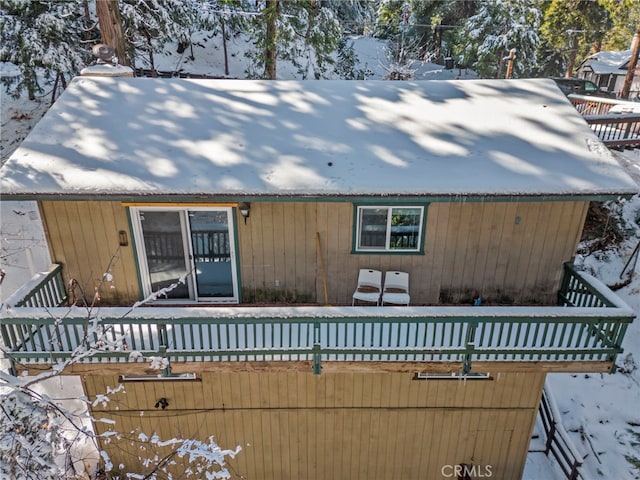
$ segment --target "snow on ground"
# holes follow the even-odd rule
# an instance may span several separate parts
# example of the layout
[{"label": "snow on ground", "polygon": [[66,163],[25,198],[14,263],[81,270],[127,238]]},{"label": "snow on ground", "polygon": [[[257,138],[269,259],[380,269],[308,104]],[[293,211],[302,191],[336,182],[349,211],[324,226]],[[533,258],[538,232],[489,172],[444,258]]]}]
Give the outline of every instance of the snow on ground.
[{"label": "snow on ground", "polygon": [[[640,323],[637,317],[627,331],[623,345],[624,353],[618,357],[618,372],[612,375],[602,374],[551,374],[548,379],[563,417],[563,423],[576,445],[586,454],[585,467],[591,478],[630,480],[640,478],[640,409]],[[627,222],[630,230],[630,238],[617,250],[596,253],[586,257],[577,256],[576,263],[608,285],[621,284],[630,277],[629,269],[634,270],[631,283],[615,292],[640,316],[640,260],[634,265],[633,260],[622,275],[624,269],[640,239],[640,195],[631,200],[623,203],[621,215]],[[633,151],[626,154],[633,169],[639,169],[638,152]],[[630,463],[634,457],[636,469]]]},{"label": "snow on ground", "polygon": [[[51,262],[36,201],[19,201],[17,202],[0,202],[0,275],[4,274],[0,282],[0,301],[4,301],[9,295],[38,272],[47,270]],[[29,101],[25,96],[15,100],[6,94],[2,85],[0,92],[0,166],[10,156],[50,106],[50,97],[48,92],[38,96],[35,101]],[[8,64],[0,61],[0,77],[16,75],[14,69]]]},{"label": "snow on ground", "polygon": [[0,302],[4,301],[11,293],[34,276],[38,272],[46,271],[51,263],[44,232],[37,204],[35,201],[14,201],[12,202],[0,202],[1,239],[0,244],[0,268],[4,274],[0,287]]},{"label": "snow on ground", "polygon": [[[613,375],[589,374],[554,374],[548,376],[557,403],[563,415],[563,422],[579,449],[585,453],[585,479],[634,480],[640,478],[640,468],[634,468],[625,457],[636,458],[640,466],[640,375],[640,326],[637,319],[628,330],[624,345],[625,351],[619,358],[620,371]],[[0,287],[0,299],[4,299],[22,284],[35,271],[47,270],[50,262],[35,202],[0,202],[1,240],[0,267],[8,272]],[[13,99],[0,91],[1,116],[0,131],[2,160],[6,159],[46,110],[49,100],[48,94],[33,102],[22,99]],[[620,275],[640,237],[640,196],[625,203],[622,215],[635,231],[619,251],[605,252],[577,259],[589,272],[606,284],[613,285],[621,282]],[[187,61],[172,54],[159,61],[160,70],[171,64],[172,71],[177,64],[193,73],[224,76],[221,47],[215,48],[216,41],[208,40],[211,47],[196,50],[196,61]],[[363,64],[375,72],[373,78],[381,78],[388,72],[384,45],[367,38],[356,42],[356,50]],[[524,480],[562,480],[562,475],[552,461],[541,452],[530,453],[525,469]],[[632,281],[616,293],[640,315],[640,262],[637,263]],[[441,67],[419,63],[416,77],[444,79],[472,74],[456,70],[445,70]],[[624,154],[620,161],[640,184],[640,152],[635,151]],[[236,50],[230,51],[231,63],[229,77],[243,78],[248,61]],[[77,395],[54,380],[44,387],[50,397],[57,398]]]},{"label": "snow on ground", "polygon": [[[161,72],[174,72],[230,78],[245,78],[250,74],[261,74],[253,69],[253,61],[246,57],[243,51],[247,43],[242,36],[231,37],[227,43],[227,65],[228,73],[225,73],[225,65],[222,45],[219,36],[212,36],[206,33],[200,32],[193,35],[193,46],[179,55],[174,49],[167,49],[166,53],[155,56],[154,61],[156,69]],[[358,63],[355,68],[364,72],[367,80],[385,79],[393,69],[410,72],[415,80],[423,80],[436,79],[440,80],[477,78],[477,74],[467,69],[446,69],[441,65],[425,61],[412,61],[400,66],[393,62],[393,56],[385,42],[367,36],[354,36],[349,39],[347,44],[352,44],[358,59]],[[277,61],[277,79],[300,79],[295,69],[289,62]]]}]

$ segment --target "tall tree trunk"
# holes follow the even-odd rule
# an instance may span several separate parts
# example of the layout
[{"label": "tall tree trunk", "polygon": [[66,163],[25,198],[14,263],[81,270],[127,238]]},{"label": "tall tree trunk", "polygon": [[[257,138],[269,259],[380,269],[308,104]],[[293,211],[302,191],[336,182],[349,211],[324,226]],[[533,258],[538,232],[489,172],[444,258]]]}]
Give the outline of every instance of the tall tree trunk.
[{"label": "tall tree trunk", "polygon": [[573,71],[575,66],[577,54],[577,48],[573,48],[571,51],[568,61],[568,63],[567,68],[565,73],[565,77],[569,78],[573,76]]},{"label": "tall tree trunk", "polygon": [[313,28],[315,23],[315,20],[318,14],[319,6],[316,0],[310,0],[310,7],[309,18],[306,32],[304,38],[307,44]]},{"label": "tall tree trunk", "polygon": [[50,105],[53,105],[55,101],[56,96],[56,92],[58,88],[59,80],[61,75],[60,72],[57,72],[52,91],[52,93]]},{"label": "tall tree trunk", "polygon": [[501,78],[505,55],[505,53],[503,49],[501,49],[498,53],[498,62],[496,76],[495,78],[497,79]]},{"label": "tall tree trunk", "polygon": [[268,79],[275,80],[276,78],[276,62],[277,40],[277,20],[279,16],[280,10],[279,0],[266,0],[266,5],[264,13],[266,24],[265,66],[264,76]]},{"label": "tall tree trunk", "polygon": [[149,54],[149,60],[150,70],[151,76],[155,78],[155,77],[159,76],[155,68],[152,40],[151,36],[147,30],[145,29],[144,33],[147,43],[148,50]]},{"label": "tall tree trunk", "polygon": [[441,25],[437,25],[435,29],[434,35],[435,49],[434,55],[435,55],[436,62],[441,58],[442,48],[442,33],[443,33]]},{"label": "tall tree trunk", "polygon": [[27,75],[26,77],[25,75],[25,82],[28,93],[28,99],[31,101],[35,100],[36,96],[36,87],[37,83],[33,78],[31,75]]},{"label": "tall tree trunk", "polygon": [[223,46],[224,62],[225,76],[229,76],[229,67],[228,58],[227,43],[225,27],[224,19],[221,19],[221,30]]},{"label": "tall tree trunk", "polygon": [[129,66],[130,64],[127,54],[126,40],[125,40],[122,28],[122,22],[118,2],[118,0],[96,0],[96,11],[98,18],[102,38],[102,42],[114,48],[119,64]]},{"label": "tall tree trunk", "polygon": [[637,64],[638,55],[640,55],[640,25],[638,25],[637,29],[632,41],[632,45],[631,49],[632,51],[630,60],[620,96],[624,99],[629,99],[630,90]]},{"label": "tall tree trunk", "polygon": [[91,39],[91,32],[89,28],[92,24],[91,15],[88,0],[83,0],[83,8],[84,26],[85,28],[82,35],[83,39],[87,41]]}]

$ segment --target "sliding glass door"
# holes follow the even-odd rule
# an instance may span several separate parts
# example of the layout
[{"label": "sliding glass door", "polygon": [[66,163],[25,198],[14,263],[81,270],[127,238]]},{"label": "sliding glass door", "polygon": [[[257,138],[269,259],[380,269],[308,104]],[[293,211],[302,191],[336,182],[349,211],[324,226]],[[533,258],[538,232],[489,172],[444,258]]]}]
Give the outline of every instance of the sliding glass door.
[{"label": "sliding glass door", "polygon": [[138,255],[145,296],[161,290],[163,294],[159,298],[228,303],[238,303],[238,296],[236,262],[231,208],[156,208],[132,207]]},{"label": "sliding glass door", "polygon": [[[188,260],[188,255],[184,247],[182,219],[179,211],[139,211],[139,219],[144,247],[144,257],[150,290],[146,294],[164,289],[163,297],[175,299],[179,298],[188,299],[190,295],[188,285],[185,278],[190,269],[187,264]],[[185,279],[183,284],[179,282],[181,278]],[[169,290],[172,284],[176,286]]]},{"label": "sliding glass door", "polygon": [[231,238],[229,226],[228,212],[224,211],[188,211],[191,246],[196,286],[199,298],[229,298],[234,297],[234,273],[232,269],[233,262],[232,257]]}]

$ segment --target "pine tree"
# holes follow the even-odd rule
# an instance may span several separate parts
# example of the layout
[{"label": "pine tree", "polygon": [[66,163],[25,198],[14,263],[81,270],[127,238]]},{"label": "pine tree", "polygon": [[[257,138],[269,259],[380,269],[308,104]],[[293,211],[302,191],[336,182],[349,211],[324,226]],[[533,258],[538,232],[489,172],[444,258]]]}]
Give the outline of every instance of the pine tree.
[{"label": "pine tree", "polygon": [[364,35],[371,33],[375,15],[375,3],[368,0],[323,0],[321,5],[333,11],[335,16],[342,26],[345,31],[351,34]]},{"label": "pine tree", "polygon": [[[329,66],[334,62],[330,54],[335,51],[342,34],[341,26],[331,9],[323,7],[318,0],[266,0],[262,2],[258,1],[257,15],[252,16],[250,31],[256,50],[247,52],[256,70],[248,73],[249,77],[260,76],[264,78],[275,79],[277,75],[277,61],[282,60],[290,62],[296,69],[301,78],[322,78],[327,75]],[[255,74],[260,68],[264,69],[262,74]]]},{"label": "pine tree", "polygon": [[409,3],[405,0],[381,0],[376,11],[376,17],[374,29],[374,37],[393,41],[397,41],[401,33],[401,28],[403,11],[409,8]]},{"label": "pine tree", "polygon": [[500,77],[504,75],[506,57],[511,49],[516,49],[516,55],[513,68],[513,77],[529,75],[537,63],[536,52],[539,41],[538,32],[542,15],[539,7],[540,3],[536,0],[489,0],[479,3],[477,13],[468,19],[463,30],[460,35],[465,42],[464,50],[459,59],[459,63],[469,66],[477,71],[480,76],[487,78]]},{"label": "pine tree", "polygon": [[357,68],[359,60],[355,51],[353,41],[349,42],[344,38],[340,40],[337,50],[337,59],[334,70],[338,78],[348,80],[365,80],[371,73],[366,65],[362,68]]},{"label": "pine tree", "polygon": [[377,11],[375,35],[379,38],[384,38],[389,40],[391,51],[396,52],[395,61],[402,63],[408,59],[426,60],[444,63],[444,58],[460,51],[458,37],[458,31],[468,18],[474,14],[480,2],[473,0],[383,0]]},{"label": "pine tree", "polygon": [[538,60],[537,64],[532,72],[532,77],[556,77],[563,76],[567,69],[568,59],[565,52],[554,47],[546,36],[541,35],[540,42],[538,46],[537,56]]},{"label": "pine tree", "polygon": [[607,28],[602,41],[602,46],[604,50],[626,50],[630,48],[632,38],[640,22],[640,10],[637,0],[599,0],[600,5],[607,10],[610,22],[610,28]]},{"label": "pine tree", "polygon": [[197,23],[199,5],[197,0],[146,0],[142,2],[135,0],[121,0],[120,7],[124,34],[135,53],[132,57],[134,62],[144,62],[154,75],[155,67],[154,54],[163,52],[167,44],[172,41],[183,43],[190,42],[191,31]]},{"label": "pine tree", "polygon": [[0,0],[0,31],[3,41],[0,47],[0,61],[15,63],[20,72],[19,76],[2,79],[7,92],[17,97],[23,90],[27,90],[30,100],[35,99],[35,94],[43,92],[42,83],[61,78],[64,84],[67,79],[76,75],[91,59],[91,44],[82,43],[88,28],[85,24],[83,0],[47,1],[13,0]]},{"label": "pine tree", "polygon": [[434,0],[428,1],[412,0],[411,6],[412,16],[415,20],[408,32],[409,41],[416,46],[419,53],[419,58],[444,63],[444,57],[459,53],[457,32],[467,19],[474,14],[479,3],[473,0]]},{"label": "pine tree", "polygon": [[247,0],[209,0],[203,3],[198,11],[198,25],[204,30],[214,35],[220,34],[223,48],[225,69],[225,75],[229,75],[229,62],[227,50],[227,43],[228,39],[246,31],[249,24],[246,13],[252,9]]},{"label": "pine tree", "polygon": [[556,51],[563,52],[566,76],[572,76],[575,68],[576,62],[587,57],[596,44],[598,50],[608,25],[608,13],[598,2],[587,0],[552,0],[544,15],[544,20],[540,28],[541,34],[549,45]]}]

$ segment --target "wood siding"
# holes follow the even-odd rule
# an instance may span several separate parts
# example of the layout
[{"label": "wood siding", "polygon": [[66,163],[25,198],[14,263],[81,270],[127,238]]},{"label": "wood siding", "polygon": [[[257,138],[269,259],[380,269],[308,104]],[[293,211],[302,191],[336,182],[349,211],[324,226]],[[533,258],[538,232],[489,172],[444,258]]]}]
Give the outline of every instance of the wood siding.
[{"label": "wood siding", "polygon": [[[489,303],[516,303],[553,304],[561,276],[563,263],[572,259],[580,237],[589,202],[512,202],[434,203],[428,205],[424,255],[372,254],[352,254],[353,204],[333,202],[253,202],[246,225],[238,213],[237,222],[242,299],[246,303],[309,303],[350,304],[359,268],[408,271],[410,275],[411,300],[413,304],[470,303],[474,295],[479,294]],[[113,281],[101,289],[104,303],[129,303],[138,299],[139,293],[135,263],[125,207],[118,202],[61,202],[41,202],[53,260],[64,263],[66,278],[73,277],[89,292],[98,285],[102,274],[112,260]],[[130,246],[118,248],[118,230],[128,230]]]},{"label": "wood siding", "polygon": [[[118,202],[72,201],[56,201],[54,202],[40,202],[40,208],[47,237],[52,261],[63,265],[63,273],[67,286],[72,279],[78,283],[74,293],[70,292],[70,299],[83,297],[90,305],[93,301],[94,294],[98,292],[102,303],[128,305],[139,299],[140,295],[136,262],[133,252],[133,236],[130,230],[126,209]],[[119,234],[121,230],[127,232],[128,246],[119,247]],[[111,274],[112,280],[107,281],[103,276],[107,272]]]},{"label": "wood siding", "polygon": [[[223,448],[242,447],[242,452],[230,464],[241,478],[282,479],[428,479],[443,478],[442,469],[445,465],[468,464],[491,469],[493,479],[513,480],[521,477],[545,376],[540,373],[493,373],[493,380],[415,380],[409,373],[331,373],[318,376],[299,372],[229,372],[223,373],[202,373],[200,381],[160,382],[126,382],[124,392],[111,395],[109,404],[97,404],[92,411],[96,418],[113,418],[116,422],[115,427],[102,423],[95,424],[100,433],[113,427],[120,432],[158,433],[162,439],[178,437],[207,439],[212,434]],[[133,469],[140,447],[139,441],[125,441],[105,444],[113,463]],[[118,384],[118,376],[87,376],[83,381],[89,400]],[[154,406],[163,396],[170,403],[165,411]]]}]

